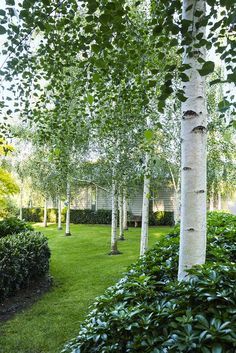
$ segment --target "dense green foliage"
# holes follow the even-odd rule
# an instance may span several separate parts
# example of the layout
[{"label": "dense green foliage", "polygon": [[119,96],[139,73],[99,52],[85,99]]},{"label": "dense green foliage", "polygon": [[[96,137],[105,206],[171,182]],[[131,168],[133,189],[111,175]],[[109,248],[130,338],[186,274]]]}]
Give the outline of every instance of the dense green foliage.
[{"label": "dense green foliage", "polygon": [[[23,208],[23,219],[29,222],[43,222],[44,216],[44,209],[39,207],[35,207],[31,208]],[[50,222],[57,222],[57,209],[55,208],[51,209],[51,208],[47,210],[47,221]]]},{"label": "dense green foliage", "polygon": [[174,225],[174,214],[173,212],[163,211],[159,211],[155,212],[150,212],[149,217],[149,225],[153,226],[164,225]]},{"label": "dense green foliage", "polygon": [[8,235],[17,234],[22,232],[29,231],[33,230],[33,227],[25,222],[13,217],[12,218],[8,218],[3,220],[4,221],[0,221],[0,238],[4,237]]},{"label": "dense green foliage", "polygon": [[40,233],[28,231],[28,232],[21,233],[14,235],[10,235],[0,240],[0,301],[6,297],[14,294],[18,289],[28,286],[32,279],[36,279],[46,274],[49,269],[49,264],[50,252],[47,241],[47,238]]},{"label": "dense green foliage", "polygon": [[[79,336],[68,344],[62,352],[85,353],[91,353],[95,352],[104,353],[142,352],[163,353],[173,352],[233,353],[236,349],[236,318],[235,314],[236,294],[235,282],[236,278],[235,255],[235,247],[236,233],[228,231],[227,220],[224,228],[222,225],[228,216],[231,222],[236,228],[236,216],[221,214],[209,216],[207,263],[202,266],[197,266],[190,271],[191,279],[187,282],[178,283],[176,279],[177,275],[179,238],[173,235],[178,233],[177,227],[171,237],[159,240],[155,247],[130,268],[129,272],[114,286],[108,289],[103,296],[97,299],[91,311],[81,329]],[[220,233],[215,234],[213,227],[221,227]]]},{"label": "dense green foliage", "polygon": [[[30,308],[2,325],[0,323],[0,353],[55,353],[61,350],[67,340],[77,335],[81,322],[89,311],[89,306],[97,296],[102,294],[106,288],[116,283],[122,276],[127,267],[139,258],[140,234],[140,228],[131,228],[125,232],[126,241],[120,242],[119,247],[122,254],[118,256],[107,256],[110,246],[110,226],[104,225],[71,225],[72,237],[64,237],[64,230],[58,231],[56,224],[49,224],[46,229],[41,225],[35,225],[36,231],[42,231],[47,237],[52,254],[50,264],[50,273],[53,277],[54,287]],[[170,227],[151,227],[149,235],[149,242],[150,248],[162,236],[170,231]]]},{"label": "dense green foliage", "polygon": [[[72,209],[70,212],[70,219],[71,223],[78,224],[111,224],[111,210],[102,209],[95,211],[90,209],[78,210]],[[174,222],[173,216],[173,212],[161,211],[153,213],[150,212],[149,219],[149,225],[154,226],[161,225],[165,226],[166,225],[172,226]],[[43,216],[44,212],[43,208],[23,208],[23,217],[26,221],[31,222],[43,222]],[[47,218],[48,222],[57,222],[57,215],[58,211],[55,207],[47,210]],[[65,222],[66,208],[62,212],[62,222]],[[128,224],[132,219],[132,214],[128,213]]]}]

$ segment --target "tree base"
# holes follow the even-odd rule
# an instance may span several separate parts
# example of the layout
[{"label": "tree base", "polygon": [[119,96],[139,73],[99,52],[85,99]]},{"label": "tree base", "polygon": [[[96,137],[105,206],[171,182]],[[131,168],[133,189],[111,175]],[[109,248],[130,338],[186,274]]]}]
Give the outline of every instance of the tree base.
[{"label": "tree base", "polygon": [[128,227],[127,227],[123,229],[126,231],[128,231]]},{"label": "tree base", "polygon": [[107,254],[110,255],[118,255],[123,253],[118,250],[112,250],[112,251]]},{"label": "tree base", "polygon": [[71,236],[71,233],[65,233],[65,236]]},{"label": "tree base", "polygon": [[119,237],[118,240],[123,241],[125,240],[125,237],[123,235]]},{"label": "tree base", "polygon": [[58,227],[58,230],[62,230],[63,228],[62,227]]}]

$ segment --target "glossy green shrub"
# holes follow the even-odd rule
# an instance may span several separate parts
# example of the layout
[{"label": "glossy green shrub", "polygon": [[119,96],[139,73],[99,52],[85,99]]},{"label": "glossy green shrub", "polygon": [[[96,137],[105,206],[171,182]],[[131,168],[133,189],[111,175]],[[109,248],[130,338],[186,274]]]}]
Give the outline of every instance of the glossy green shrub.
[{"label": "glossy green shrub", "polygon": [[46,274],[49,269],[49,265],[50,251],[48,246],[47,239],[43,234],[30,231],[18,234],[7,236],[1,239],[0,240],[0,301],[9,296],[14,294],[18,290],[29,285],[32,279],[36,279]]},{"label": "glossy green shrub", "polygon": [[0,238],[4,237],[8,235],[19,233],[26,231],[33,230],[33,227],[25,222],[20,220],[16,218],[8,218],[1,221],[0,222]]},{"label": "glossy green shrub", "polygon": [[[86,320],[82,325],[78,337],[67,344],[62,353],[123,353],[127,352],[138,353],[188,353],[236,353],[236,286],[235,243],[236,237],[234,232],[229,236],[226,225],[220,234],[208,234],[207,261],[204,266],[197,266],[189,271],[191,276],[190,282],[176,282],[177,275],[179,238],[176,234],[160,240],[157,244],[132,266],[125,276],[114,286],[108,289],[103,296],[97,298]],[[174,232],[178,234],[178,228]]]}]

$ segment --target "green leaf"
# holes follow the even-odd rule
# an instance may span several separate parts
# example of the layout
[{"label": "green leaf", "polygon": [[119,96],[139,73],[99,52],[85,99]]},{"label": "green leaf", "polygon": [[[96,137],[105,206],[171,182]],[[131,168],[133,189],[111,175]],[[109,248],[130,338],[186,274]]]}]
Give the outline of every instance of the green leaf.
[{"label": "green leaf", "polygon": [[0,16],[5,16],[6,14],[6,12],[4,10],[0,9]]},{"label": "green leaf", "polygon": [[198,70],[201,76],[205,76],[213,72],[214,72],[215,65],[214,62],[210,61],[206,61],[203,65],[201,69],[199,70]]},{"label": "green leaf", "polygon": [[0,35],[7,33],[6,32],[5,26],[4,28],[1,24],[0,26]]},{"label": "green leaf", "polygon": [[94,73],[93,78],[94,83],[95,82],[99,82],[100,80],[100,75],[98,73]]},{"label": "green leaf", "polygon": [[15,5],[15,1],[13,0],[6,0],[6,5],[14,6]]},{"label": "green leaf", "polygon": [[180,76],[182,81],[184,82],[188,82],[189,80],[188,74],[187,76],[185,73],[181,73]]},{"label": "green leaf", "polygon": [[151,140],[153,137],[153,131],[149,129],[144,132],[145,137],[147,140]]},{"label": "green leaf", "polygon": [[214,345],[214,347],[212,349],[212,353],[222,353],[223,350],[221,345],[219,344],[218,344]]},{"label": "green leaf", "polygon": [[87,98],[87,102],[88,100],[89,104],[92,104],[94,101],[94,97],[92,95],[88,95]]}]

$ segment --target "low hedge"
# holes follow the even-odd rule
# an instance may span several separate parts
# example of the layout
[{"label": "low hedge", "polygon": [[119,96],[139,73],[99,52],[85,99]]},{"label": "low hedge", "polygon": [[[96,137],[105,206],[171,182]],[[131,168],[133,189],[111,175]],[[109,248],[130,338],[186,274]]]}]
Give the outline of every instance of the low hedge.
[{"label": "low hedge", "polygon": [[32,279],[36,279],[48,273],[49,269],[49,265],[50,251],[48,245],[47,239],[43,234],[30,231],[14,235],[10,235],[0,239],[0,302],[6,297],[13,295],[18,290],[29,285],[29,284]]},{"label": "low hedge", "polygon": [[149,217],[149,225],[154,226],[173,226],[174,224],[174,214],[173,212],[165,211],[159,211],[155,212],[150,212]]},{"label": "low hedge", "polygon": [[24,231],[28,231],[33,230],[33,227],[25,222],[20,220],[16,218],[7,218],[2,221],[0,221],[0,238],[4,237],[8,235],[24,232]]},{"label": "low hedge", "polygon": [[[178,229],[176,228],[172,235],[159,240],[155,247],[149,251],[133,265],[123,278],[114,286],[108,289],[103,296],[97,298],[80,330],[78,337],[68,343],[62,351],[64,353],[142,353],[201,353],[236,353],[236,314],[235,310],[236,300],[236,288],[235,283],[236,277],[235,250],[236,234],[228,232],[227,221],[220,234],[208,232],[207,261],[204,266],[197,266],[189,271],[191,277],[189,281],[180,283],[176,281],[178,264],[178,252],[179,244]],[[232,221],[236,227],[236,216]],[[213,226],[210,220],[209,227]]]},{"label": "low hedge", "polygon": [[[23,208],[23,213],[22,211],[23,217],[23,219],[27,221],[27,222],[31,222],[35,223],[39,222],[43,222],[44,216],[44,208]],[[47,218],[48,222],[52,222],[52,223],[57,221],[57,209],[53,208],[54,209],[48,209],[47,214]]]},{"label": "low hedge", "polygon": [[[77,210],[73,208],[70,213],[71,223],[78,224],[111,224],[111,220],[112,214],[111,210],[101,209],[94,211],[90,209],[81,209]],[[168,225],[170,226],[174,224],[174,219],[173,212],[159,211],[154,213],[150,213],[149,218],[149,224],[153,226],[162,225]],[[23,217],[26,221],[31,222],[43,222],[44,214],[43,208],[23,208]],[[48,209],[47,218],[48,222],[52,222],[53,223],[57,222],[58,217],[58,213],[57,209],[53,208],[54,209]],[[65,222],[66,208],[64,208],[62,212],[62,222]],[[128,213],[128,218],[132,221],[132,215]]]}]

